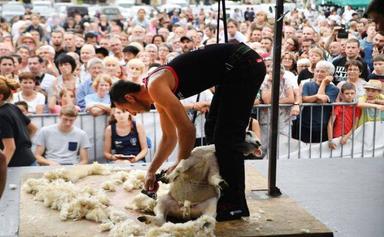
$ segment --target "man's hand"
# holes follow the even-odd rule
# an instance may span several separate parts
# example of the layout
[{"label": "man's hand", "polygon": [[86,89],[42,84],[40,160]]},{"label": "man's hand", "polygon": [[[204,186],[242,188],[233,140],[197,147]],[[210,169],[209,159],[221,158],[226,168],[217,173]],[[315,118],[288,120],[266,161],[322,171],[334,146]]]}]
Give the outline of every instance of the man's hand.
[{"label": "man's hand", "polygon": [[155,173],[149,172],[147,171],[144,184],[144,189],[148,191],[154,191],[154,190],[155,185],[154,187],[156,181],[156,177]]},{"label": "man's hand", "polygon": [[325,79],[323,79],[322,83],[326,84],[324,85],[329,85],[333,80],[333,76],[326,76]]},{"label": "man's hand", "polygon": [[57,162],[52,160],[48,160],[49,162],[49,166],[60,166],[61,164]]},{"label": "man's hand", "polygon": [[293,105],[291,108],[291,116],[298,116],[300,113],[300,106],[298,105]]}]

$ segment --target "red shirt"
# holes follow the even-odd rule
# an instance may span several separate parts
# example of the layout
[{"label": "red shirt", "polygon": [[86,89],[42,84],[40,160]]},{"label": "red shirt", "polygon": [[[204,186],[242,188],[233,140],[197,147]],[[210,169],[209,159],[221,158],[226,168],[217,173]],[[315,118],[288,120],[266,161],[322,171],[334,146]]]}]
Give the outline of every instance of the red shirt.
[{"label": "red shirt", "polygon": [[[356,119],[355,124],[356,124],[361,114],[361,109],[356,106],[343,106],[339,105],[334,107],[334,114],[335,118],[333,130],[333,136],[334,138],[342,136],[344,132],[344,135],[346,134],[352,129],[353,125],[353,116],[354,114]],[[343,130],[343,124],[344,126],[344,131]],[[355,112],[352,111],[355,110]]]}]

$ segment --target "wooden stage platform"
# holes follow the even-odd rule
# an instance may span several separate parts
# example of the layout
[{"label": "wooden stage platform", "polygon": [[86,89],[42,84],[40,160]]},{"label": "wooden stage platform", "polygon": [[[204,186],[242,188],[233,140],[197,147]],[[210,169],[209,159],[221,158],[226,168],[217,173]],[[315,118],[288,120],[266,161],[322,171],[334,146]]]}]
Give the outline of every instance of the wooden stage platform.
[{"label": "wooden stage platform", "polygon": [[[251,214],[250,218],[245,218],[241,220],[222,222],[217,223],[215,232],[217,237],[231,237],[282,236],[286,237],[291,236],[314,236],[329,237],[334,234],[323,224],[301,207],[293,200],[285,195],[276,198],[272,198],[266,195],[266,179],[259,174],[253,167],[247,167],[246,174],[247,199]],[[32,195],[20,192],[20,223],[19,236],[23,237],[36,236],[55,236],[60,237],[69,236],[73,237],[94,236],[108,236],[108,232],[104,233],[100,233],[98,229],[98,224],[86,220],[76,221],[61,221],[59,218],[59,212],[44,207],[43,203],[34,200]],[[109,193],[111,199],[114,206],[122,210],[127,201],[133,195],[121,190],[121,192]],[[78,182],[84,184],[86,183],[95,186],[100,185],[102,176],[90,176]],[[127,211],[134,219],[141,214]]]}]

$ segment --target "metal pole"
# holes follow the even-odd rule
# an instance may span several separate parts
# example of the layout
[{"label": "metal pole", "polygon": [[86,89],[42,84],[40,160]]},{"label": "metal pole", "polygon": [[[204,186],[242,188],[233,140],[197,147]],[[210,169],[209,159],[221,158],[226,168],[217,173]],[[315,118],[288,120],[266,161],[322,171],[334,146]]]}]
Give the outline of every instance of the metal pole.
[{"label": "metal pole", "polygon": [[276,179],[277,157],[277,151],[278,127],[279,105],[280,72],[281,53],[282,37],[282,30],[284,14],[283,13],[283,0],[277,0],[275,10],[275,20],[276,18],[275,27],[274,41],[273,54],[273,70],[272,77],[273,75],[272,90],[272,114],[270,122],[271,124],[270,131],[269,144],[269,156],[268,179],[268,195],[275,197],[281,195],[281,192],[277,186],[276,188]]},{"label": "metal pole", "polygon": [[226,17],[227,19],[226,13],[225,0],[220,0],[222,1],[222,5],[223,19],[224,35],[224,40],[226,44],[228,41],[227,25],[227,22]]}]

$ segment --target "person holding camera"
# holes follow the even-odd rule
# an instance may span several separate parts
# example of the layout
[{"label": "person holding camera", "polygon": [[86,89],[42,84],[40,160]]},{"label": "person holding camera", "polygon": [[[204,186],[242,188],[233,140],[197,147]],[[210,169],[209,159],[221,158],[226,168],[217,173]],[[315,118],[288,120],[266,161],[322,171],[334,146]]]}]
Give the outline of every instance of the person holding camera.
[{"label": "person holding camera", "polygon": [[353,39],[349,39],[346,41],[345,52],[346,56],[344,57],[338,58],[333,61],[333,65],[335,66],[335,70],[333,83],[336,85],[340,82],[342,81],[346,81],[347,79],[347,71],[345,66],[347,62],[353,60],[357,60],[361,62],[363,66],[362,71],[361,77],[365,80],[367,80],[368,76],[369,73],[367,64],[364,61],[360,56],[360,42],[356,39],[351,38]]}]

